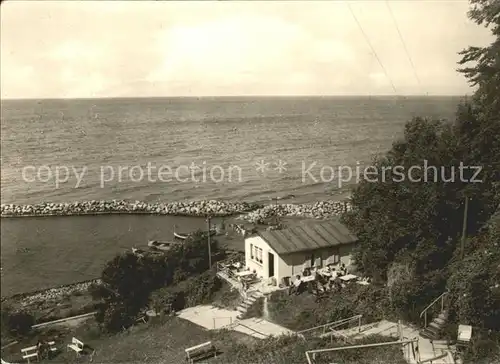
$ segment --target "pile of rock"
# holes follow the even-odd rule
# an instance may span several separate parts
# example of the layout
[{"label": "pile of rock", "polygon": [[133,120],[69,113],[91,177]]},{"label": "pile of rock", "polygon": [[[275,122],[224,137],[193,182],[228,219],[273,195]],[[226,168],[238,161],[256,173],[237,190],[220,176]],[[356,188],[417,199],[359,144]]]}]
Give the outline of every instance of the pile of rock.
[{"label": "pile of rock", "polygon": [[227,216],[251,211],[261,207],[260,205],[244,202],[227,202],[218,200],[179,202],[173,202],[169,203],[155,202],[149,203],[138,201],[132,202],[123,200],[101,201],[92,200],[87,201],[68,203],[44,203],[29,205],[1,204],[1,216],[5,217],[22,216],[41,216],[74,215],[108,214],[117,213],[134,213],[170,215],[199,216],[211,215],[214,216]]},{"label": "pile of rock", "polygon": [[309,204],[291,204],[269,205],[253,211],[241,216],[240,218],[252,223],[258,224],[263,223],[268,219],[275,216],[282,217],[292,217],[315,218],[320,219],[327,218],[339,215],[351,209],[349,202],[345,201],[323,201]]},{"label": "pile of rock", "polygon": [[76,292],[82,292],[87,291],[91,284],[99,284],[101,279],[96,279],[94,280],[71,284],[39,291],[35,292],[17,295],[12,298],[20,301],[23,306],[27,306],[36,303],[50,301],[59,299],[66,295],[70,295]]}]

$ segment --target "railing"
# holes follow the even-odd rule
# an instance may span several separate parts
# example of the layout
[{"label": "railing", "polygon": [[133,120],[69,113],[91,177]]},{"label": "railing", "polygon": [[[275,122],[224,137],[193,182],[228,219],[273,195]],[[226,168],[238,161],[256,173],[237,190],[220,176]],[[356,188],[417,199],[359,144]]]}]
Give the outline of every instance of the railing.
[{"label": "railing", "polygon": [[444,352],[432,358],[427,359],[420,361],[418,361],[418,364],[422,364],[427,363],[432,364],[434,360],[435,361],[436,361],[445,357],[447,357],[449,352]]},{"label": "railing", "polygon": [[418,342],[418,338],[414,338],[416,339],[399,341],[379,343],[374,344],[356,345],[340,347],[325,349],[310,350],[305,352],[308,364],[314,364],[316,358],[316,354],[343,350],[356,349],[384,346],[395,345],[403,345]]},{"label": "railing", "polygon": [[447,351],[447,358],[449,363],[451,364],[455,364],[456,362],[454,357],[451,351],[447,350],[446,353]]},{"label": "railing", "polygon": [[96,315],[97,311],[93,311],[95,312],[92,312],[75,316],[58,319],[53,321],[45,322],[33,325],[31,328],[33,329],[40,328],[52,325],[57,324],[76,319],[80,319],[89,317],[94,316]]},{"label": "railing", "polygon": [[441,302],[441,311],[445,310],[444,309],[444,300],[446,296],[447,296],[449,292],[447,291],[445,291],[423,310],[420,315],[420,318],[424,317],[424,328],[428,327],[427,326],[427,311],[432,307],[440,300]]},{"label": "railing", "polygon": [[322,329],[323,329],[323,334],[324,336],[327,332],[328,329],[332,332],[336,331],[334,329],[345,324],[347,324],[356,320],[358,321],[358,332],[362,331],[361,330],[361,321],[362,315],[357,315],[345,319],[339,320],[318,326],[304,330],[299,331],[295,334],[305,337],[303,335],[304,333],[308,333],[315,330]]}]

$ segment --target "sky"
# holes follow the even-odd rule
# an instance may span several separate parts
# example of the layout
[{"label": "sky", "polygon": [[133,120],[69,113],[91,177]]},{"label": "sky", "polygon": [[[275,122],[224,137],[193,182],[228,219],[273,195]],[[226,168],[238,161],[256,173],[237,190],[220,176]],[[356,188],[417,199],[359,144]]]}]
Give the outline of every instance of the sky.
[{"label": "sky", "polygon": [[464,95],[472,92],[464,77],[456,72],[459,51],[470,45],[485,45],[492,41],[491,32],[467,19],[468,2],[462,0],[434,1],[430,0],[354,1],[201,1],[22,1],[14,0],[1,3],[1,98],[81,98],[104,97],[300,95]]}]

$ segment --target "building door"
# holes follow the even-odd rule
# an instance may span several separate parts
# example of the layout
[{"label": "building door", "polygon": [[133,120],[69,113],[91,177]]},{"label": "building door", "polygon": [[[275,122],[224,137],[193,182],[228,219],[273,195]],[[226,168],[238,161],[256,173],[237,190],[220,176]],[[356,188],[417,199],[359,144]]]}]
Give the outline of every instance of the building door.
[{"label": "building door", "polygon": [[274,258],[274,254],[273,254],[269,252],[268,255],[268,277],[273,277],[275,274]]}]

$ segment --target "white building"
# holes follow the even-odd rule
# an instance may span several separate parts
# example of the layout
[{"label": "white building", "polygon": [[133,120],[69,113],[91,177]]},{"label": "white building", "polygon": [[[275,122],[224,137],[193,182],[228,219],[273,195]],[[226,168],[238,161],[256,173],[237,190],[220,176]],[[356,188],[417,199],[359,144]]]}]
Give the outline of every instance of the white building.
[{"label": "white building", "polygon": [[306,267],[322,267],[332,264],[344,263],[348,268],[351,264],[351,251],[357,241],[357,237],[351,234],[347,228],[336,220],[329,220],[320,222],[306,223],[290,228],[271,231],[261,231],[245,239],[245,266],[255,272],[259,278],[266,279],[274,276],[277,284],[282,283],[283,278],[288,277],[292,278],[302,273]]}]

